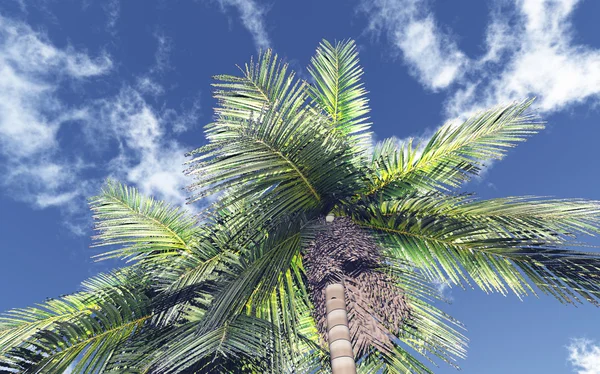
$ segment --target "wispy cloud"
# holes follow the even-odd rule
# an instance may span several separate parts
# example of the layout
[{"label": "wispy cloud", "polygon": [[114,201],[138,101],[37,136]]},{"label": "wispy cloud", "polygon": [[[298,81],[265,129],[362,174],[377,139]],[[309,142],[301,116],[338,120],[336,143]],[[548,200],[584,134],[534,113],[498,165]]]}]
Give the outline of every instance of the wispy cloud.
[{"label": "wispy cloud", "polygon": [[454,300],[451,287],[448,282],[438,279],[439,280],[434,280],[432,284],[433,285],[442,301],[451,304]]},{"label": "wispy cloud", "polygon": [[[95,57],[71,47],[61,49],[54,46],[45,35],[36,32],[24,23],[0,17],[0,95],[0,154],[3,176],[1,184],[3,194],[28,203],[36,209],[57,208],[64,214],[66,227],[79,236],[85,234],[89,225],[86,198],[96,193],[106,177],[111,176],[140,188],[142,192],[181,206],[186,197],[182,189],[187,183],[183,174],[184,153],[188,148],[177,142],[174,137],[191,127],[199,115],[199,102],[196,97],[192,103],[177,110],[164,106],[155,107],[145,99],[151,95],[156,103],[163,89],[148,75],[130,84],[124,83],[118,93],[101,98],[85,100],[78,104],[64,102],[59,92],[85,84],[88,80],[111,74],[113,62],[107,54],[101,54]],[[156,62],[157,69],[164,69],[168,52],[166,37],[159,35]],[[72,146],[65,146],[75,136],[80,140]]]},{"label": "wispy cloud", "polygon": [[600,346],[596,344],[591,340],[579,338],[580,339],[573,339],[567,347],[568,353],[569,354],[568,359],[573,368],[572,372],[579,374],[600,374]]},{"label": "wispy cloud", "polygon": [[487,41],[488,51],[477,63],[472,74],[474,78],[463,82],[464,87],[454,93],[448,103],[448,114],[451,116],[481,108],[530,96],[539,97],[536,106],[543,112],[554,112],[566,109],[572,105],[590,100],[597,102],[600,97],[600,50],[585,46],[575,44],[573,36],[575,32],[571,18],[580,1],[574,0],[550,0],[542,1],[525,0],[517,2],[512,10],[495,10],[491,12],[491,22],[487,32]]},{"label": "wispy cloud", "polygon": [[155,63],[150,70],[151,73],[161,73],[167,70],[171,69],[170,64],[170,54],[172,50],[173,46],[173,42],[171,38],[167,36],[164,32],[158,30],[154,32],[154,36],[157,42],[157,48],[155,54]]},{"label": "wispy cloud", "polygon": [[109,0],[103,3],[103,7],[106,13],[107,19],[106,25],[107,29],[110,33],[115,34],[116,25],[120,17],[120,0]]},{"label": "wispy cloud", "polygon": [[27,8],[25,2],[25,0],[14,0],[19,6],[20,10],[25,13],[27,12]]},{"label": "wispy cloud", "polygon": [[105,131],[107,127],[111,129],[110,137],[119,141],[119,152],[108,164],[108,171],[111,177],[137,185],[141,190],[145,194],[176,203],[183,204],[186,197],[181,188],[189,182],[183,173],[184,154],[186,150],[183,146],[168,136],[167,127],[160,113],[154,109],[148,104],[140,93],[131,87],[125,86],[117,96],[100,102],[97,125]]},{"label": "wispy cloud", "polygon": [[266,30],[265,21],[265,17],[267,9],[264,5],[259,5],[256,1],[250,0],[216,0],[224,11],[225,10],[230,7],[236,8],[243,25],[251,34],[255,44],[258,49],[265,49],[271,47],[271,42]]},{"label": "wispy cloud", "polygon": [[415,76],[426,88],[437,90],[446,90],[448,97],[446,111],[449,118],[460,116],[483,108],[532,96],[538,97],[537,107],[543,112],[555,112],[590,99],[597,101],[600,96],[600,50],[576,44],[573,37],[576,31],[572,23],[572,16],[581,0],[517,0],[502,2],[501,6],[495,5],[491,12],[485,39],[486,52],[477,58],[469,59],[460,51],[451,35],[440,30],[426,0],[365,0],[359,9],[369,17],[367,29],[376,34],[385,33],[394,50],[399,51]]},{"label": "wispy cloud", "polygon": [[81,116],[79,112],[69,107],[60,100],[56,91],[64,82],[79,81],[92,77],[105,74],[111,69],[112,63],[109,57],[105,55],[93,58],[70,47],[61,50],[52,46],[45,36],[35,32],[25,24],[0,17],[0,75],[0,152],[4,166],[2,183],[6,186],[20,186],[19,198],[29,201],[39,208],[54,205],[74,192],[68,185],[73,179],[73,174],[82,164],[59,155],[57,134],[63,122],[76,120]]},{"label": "wispy cloud", "polygon": [[530,97],[537,97],[536,108],[540,113],[550,113],[568,109],[574,105],[587,102],[597,104],[600,98],[600,49],[576,44],[574,36],[576,31],[572,22],[573,13],[582,0],[509,0],[493,4],[485,37],[486,50],[481,56],[469,58],[459,49],[452,35],[438,26],[427,0],[363,0],[358,9],[368,17],[367,30],[377,36],[384,35],[391,46],[391,50],[401,54],[411,73],[427,89],[446,93],[445,110],[446,120],[456,119],[460,120],[473,113],[490,107]]},{"label": "wispy cloud", "polygon": [[414,76],[426,87],[433,90],[444,89],[461,77],[465,67],[469,62],[466,56],[459,49],[450,36],[443,33],[436,24],[434,17],[428,6],[428,2],[423,0],[364,0],[359,8],[363,12],[367,14],[369,18],[368,30],[376,35],[384,33],[394,49],[399,51]]}]

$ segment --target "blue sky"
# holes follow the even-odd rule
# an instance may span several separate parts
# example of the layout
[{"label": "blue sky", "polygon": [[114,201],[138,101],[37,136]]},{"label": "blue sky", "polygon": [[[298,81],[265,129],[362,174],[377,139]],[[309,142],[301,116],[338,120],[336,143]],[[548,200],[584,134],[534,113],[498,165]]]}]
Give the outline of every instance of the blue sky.
[{"label": "blue sky", "polygon": [[[89,248],[92,223],[85,198],[96,193],[107,176],[138,187],[144,193],[181,205],[187,195],[180,189],[189,181],[181,174],[184,152],[203,144],[202,127],[212,117],[211,75],[236,72],[235,64],[243,64],[260,48],[272,47],[302,74],[320,39],[355,39],[359,47],[371,104],[375,138],[425,138],[446,121],[500,102],[536,95],[536,108],[549,125],[547,129],[510,153],[506,159],[489,166],[483,176],[463,187],[485,198],[520,195],[579,197],[599,200],[600,28],[597,23],[600,2],[594,0],[436,1],[432,0],[276,1],[241,0],[183,1],[3,0],[0,4],[0,217],[0,310],[27,305],[76,290],[80,281],[119,263],[94,263],[89,257],[98,251]],[[548,297],[519,300],[514,295],[485,295],[479,291],[442,290],[453,302],[443,308],[466,324],[470,343],[468,358],[460,363],[464,373],[600,373],[600,310],[588,305],[566,307]],[[454,369],[442,364],[436,373],[455,373]],[[585,238],[598,246],[599,239]]]}]

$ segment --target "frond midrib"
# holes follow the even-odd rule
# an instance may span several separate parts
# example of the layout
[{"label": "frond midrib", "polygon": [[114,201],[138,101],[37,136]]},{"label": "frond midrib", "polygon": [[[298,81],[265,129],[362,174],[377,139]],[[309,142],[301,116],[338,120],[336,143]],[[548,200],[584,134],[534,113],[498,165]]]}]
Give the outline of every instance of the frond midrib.
[{"label": "frond midrib", "polygon": [[[98,309],[93,307],[96,303],[92,303],[90,306],[85,309],[81,310],[76,310],[70,313],[62,314],[57,315],[43,319],[25,322],[13,327],[9,327],[0,330],[0,337],[13,331],[19,329],[29,326],[34,326],[37,324],[46,326],[36,328],[36,332],[40,330],[43,330],[50,326],[55,322],[59,322],[63,319],[73,318],[77,317],[81,315],[89,314]],[[0,348],[0,353],[4,351]]]},{"label": "frond midrib", "polygon": [[334,103],[332,117],[334,123],[338,123],[338,116],[339,94],[340,65],[338,48],[336,46],[334,56],[335,54],[335,65],[336,67],[335,82]]},{"label": "frond midrib", "polygon": [[309,189],[312,194],[314,195],[318,202],[320,202],[321,198],[317,191],[312,185],[308,179],[295,164],[282,153],[274,148],[270,145],[264,141],[260,139],[250,137],[255,141],[260,144],[266,147],[270,151],[278,156],[288,164],[296,173],[300,177],[304,183]]},{"label": "frond midrib", "polygon": [[116,331],[145,321],[154,315],[150,313],[142,317],[137,319],[130,322],[126,323],[105,331],[99,334],[93,336],[85,340],[72,345],[69,347],[62,350],[55,355],[48,361],[46,365],[45,365],[38,369],[40,370],[42,369],[54,359],[63,355],[67,352],[72,350],[83,345],[84,347],[91,342],[100,338],[106,335]]},{"label": "frond midrib", "polygon": [[135,215],[144,219],[149,220],[155,223],[159,227],[164,229],[172,235],[172,237],[176,238],[179,243],[187,250],[189,250],[188,245],[183,238],[164,223],[152,217],[143,214],[135,210],[121,199],[115,196],[109,195],[108,198],[113,200],[131,211]]},{"label": "frond midrib", "polygon": [[497,127],[489,132],[482,133],[480,137],[473,137],[468,141],[453,145],[455,147],[450,147],[447,151],[437,155],[437,157],[432,157],[424,163],[415,165],[411,167],[407,170],[400,170],[395,173],[391,173],[389,178],[385,181],[367,192],[364,196],[370,196],[382,189],[386,187],[390,184],[396,181],[400,178],[412,172],[415,172],[423,169],[428,166],[432,163],[439,160],[440,158],[445,157],[454,153],[461,148],[465,147],[476,142],[481,139],[481,137],[493,135],[502,130],[502,127]]},{"label": "frond midrib", "polygon": [[[469,247],[464,247],[464,245],[468,243],[460,242],[456,242],[433,237],[428,235],[418,234],[413,233],[402,230],[386,227],[367,224],[361,221],[352,220],[360,226],[369,229],[379,231],[384,231],[390,233],[398,234],[402,235],[415,237],[423,240],[432,241],[443,244],[463,249],[463,250],[474,249]],[[483,249],[477,248],[478,251],[483,252],[487,252]]]}]

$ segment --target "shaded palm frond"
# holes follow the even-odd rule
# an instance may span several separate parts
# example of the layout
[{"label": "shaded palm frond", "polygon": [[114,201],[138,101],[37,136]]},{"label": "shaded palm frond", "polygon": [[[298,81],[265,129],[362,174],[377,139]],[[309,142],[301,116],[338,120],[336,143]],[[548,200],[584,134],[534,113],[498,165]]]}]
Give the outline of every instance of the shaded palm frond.
[{"label": "shaded palm frond", "polygon": [[369,111],[366,92],[360,79],[363,74],[363,70],[359,64],[358,54],[354,40],[350,40],[338,42],[333,45],[324,39],[320,44],[311,60],[311,66],[307,69],[315,81],[315,85],[309,87],[309,93],[319,109],[326,113],[334,126],[351,139],[363,152],[368,148],[371,136],[367,131],[370,127],[367,115]]},{"label": "shaded palm frond", "polygon": [[183,252],[188,252],[199,230],[196,225],[198,221],[181,209],[139,194],[138,190],[109,180],[102,190],[101,194],[90,199],[90,205],[96,221],[95,228],[99,233],[91,238],[95,241],[93,247],[116,245],[121,245],[125,247],[96,256],[101,259],[114,258],[128,258],[131,262],[145,258],[177,255]]},{"label": "shaded palm frond", "polygon": [[155,359],[151,372],[156,373],[178,373],[193,368],[193,372],[221,372],[225,373],[268,372],[269,362],[269,353],[264,347],[271,344],[273,328],[269,322],[255,317],[241,315],[219,327],[198,335],[197,324],[189,323],[174,330],[168,337],[169,345],[160,351]]},{"label": "shaded palm frond", "polygon": [[137,287],[144,288],[144,279],[136,268],[128,267],[106,274],[100,274],[82,283],[84,291],[77,293],[49,299],[45,302],[34,307],[10,310],[0,315],[0,355],[22,344],[34,336],[36,332],[50,328],[55,324],[68,321],[83,314],[90,313],[104,297],[111,297],[111,293],[115,291],[115,287]]},{"label": "shaded palm frond", "polygon": [[376,147],[368,176],[369,186],[366,195],[382,195],[386,197],[398,197],[404,195],[407,189],[439,189],[444,190],[450,187],[456,187],[480,171],[487,161],[503,158],[508,149],[523,141],[543,128],[543,123],[527,111],[533,101],[530,100],[494,108],[473,116],[460,125],[448,123],[441,127],[432,137],[421,152],[410,142],[400,146],[389,140]]},{"label": "shaded palm frond", "polygon": [[307,289],[304,284],[304,272],[300,255],[296,255],[292,260],[290,267],[280,279],[279,283],[271,294],[269,298],[255,308],[249,305],[246,312],[271,322],[274,330],[274,336],[280,337],[272,341],[274,345],[270,350],[279,353],[273,357],[273,361],[277,361],[276,366],[289,373],[310,372],[309,368],[320,368],[328,359],[328,353],[320,347],[319,340],[320,339],[315,321],[311,313],[312,307]]},{"label": "shaded palm frond", "polygon": [[10,311],[0,320],[0,365],[25,373],[54,373],[61,372],[74,363],[73,373],[96,372],[105,366],[110,358],[123,342],[141,331],[151,317],[152,312],[149,299],[144,288],[137,288],[133,285],[142,286],[144,282],[137,282],[140,278],[137,274],[133,279],[122,272],[111,275],[106,273],[83,284],[86,291],[49,301],[36,307]]},{"label": "shaded palm frond", "polygon": [[293,114],[284,120],[280,120],[281,115],[272,111],[260,113],[256,120],[231,120],[223,118],[212,128],[207,129],[210,142],[219,143],[219,147],[194,158],[187,162],[191,165],[186,173],[196,177],[196,182],[189,187],[192,191],[201,191],[192,197],[192,202],[209,195],[222,191],[227,191],[239,199],[260,198],[272,198],[272,210],[278,209],[289,214],[317,209],[330,204],[332,199],[337,196],[341,197],[349,195],[350,191],[357,188],[353,169],[349,161],[348,144],[334,135],[333,130],[314,120],[308,112]]},{"label": "shaded palm frond", "polygon": [[153,277],[156,282],[157,291],[156,302],[165,306],[153,317],[153,323],[162,326],[172,324],[180,319],[190,305],[208,307],[212,301],[214,293],[225,283],[236,275],[241,268],[238,255],[226,251],[217,253],[212,257],[205,260],[192,256],[181,257],[172,262],[171,266],[155,273]]},{"label": "shaded palm frond", "polygon": [[257,309],[267,300],[290,268],[294,258],[299,254],[300,248],[312,238],[312,232],[309,225],[301,219],[297,219],[284,223],[263,242],[258,244],[254,251],[241,259],[241,266],[236,275],[227,281],[216,294],[207,316],[203,321],[202,331],[208,331],[222,325],[246,308],[250,308],[250,314],[254,314]]}]

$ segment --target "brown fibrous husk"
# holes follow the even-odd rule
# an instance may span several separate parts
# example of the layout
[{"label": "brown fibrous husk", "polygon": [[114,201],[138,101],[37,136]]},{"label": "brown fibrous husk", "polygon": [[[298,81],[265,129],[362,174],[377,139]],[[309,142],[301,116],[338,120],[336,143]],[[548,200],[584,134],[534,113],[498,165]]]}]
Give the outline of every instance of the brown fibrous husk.
[{"label": "brown fibrous husk", "polygon": [[314,316],[324,344],[327,340],[325,289],[331,283],[342,283],[345,287],[346,301],[351,339],[355,356],[359,357],[366,353],[371,346],[381,350],[391,350],[393,346],[391,336],[398,332],[411,314],[405,293],[390,276],[381,270],[383,258],[375,241],[366,230],[362,229],[347,217],[336,217],[333,222],[327,223],[322,219],[323,229],[307,249],[303,258],[314,308]]}]

